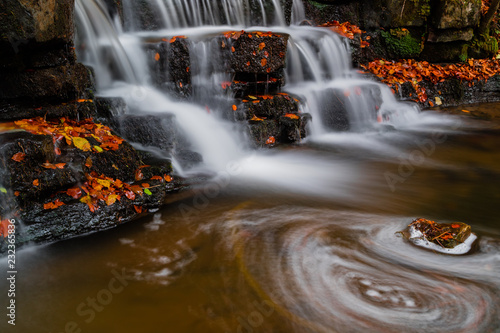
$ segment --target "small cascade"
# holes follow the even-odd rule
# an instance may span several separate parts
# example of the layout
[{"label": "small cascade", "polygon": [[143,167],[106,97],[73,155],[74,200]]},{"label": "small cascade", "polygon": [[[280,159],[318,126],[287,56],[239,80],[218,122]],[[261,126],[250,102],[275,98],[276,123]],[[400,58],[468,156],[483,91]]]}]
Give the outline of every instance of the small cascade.
[{"label": "small cascade", "polygon": [[[163,0],[121,1],[122,8],[110,8],[101,0],[76,0],[77,39],[76,43],[79,59],[95,69],[100,96],[123,98],[127,102],[129,116],[157,117],[160,124],[166,115],[172,116],[184,138],[175,142],[184,142],[183,146],[169,144],[163,151],[166,157],[175,157],[178,151],[190,150],[203,156],[204,166],[211,170],[220,170],[224,165],[245,155],[245,146],[272,146],[276,143],[295,143],[305,137],[308,122],[309,136],[314,138],[333,131],[350,131],[359,133],[376,130],[380,122],[398,125],[419,112],[415,108],[398,102],[387,87],[361,78],[352,68],[348,43],[329,29],[298,25],[305,19],[301,1],[281,0]],[[292,26],[287,25],[286,12],[291,13]],[[147,146],[149,142],[135,142]]]}]

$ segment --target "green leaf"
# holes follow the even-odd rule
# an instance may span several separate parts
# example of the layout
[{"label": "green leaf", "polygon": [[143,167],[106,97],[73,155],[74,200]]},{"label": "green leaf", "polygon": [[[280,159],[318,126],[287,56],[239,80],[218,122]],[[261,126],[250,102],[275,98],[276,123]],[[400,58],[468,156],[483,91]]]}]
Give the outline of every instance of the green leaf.
[{"label": "green leaf", "polygon": [[100,146],[94,145],[94,148],[97,152],[102,153],[103,151],[103,150]]},{"label": "green leaf", "polygon": [[0,192],[5,193],[7,193],[7,189],[3,187],[0,187]]},{"label": "green leaf", "polygon": [[144,193],[148,195],[152,195],[152,192],[147,188],[145,188],[144,191]]}]

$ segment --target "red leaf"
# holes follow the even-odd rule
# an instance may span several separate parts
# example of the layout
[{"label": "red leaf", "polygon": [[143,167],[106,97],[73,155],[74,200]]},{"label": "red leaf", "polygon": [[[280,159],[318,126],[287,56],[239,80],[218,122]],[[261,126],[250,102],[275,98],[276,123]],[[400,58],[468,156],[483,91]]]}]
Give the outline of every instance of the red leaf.
[{"label": "red leaf", "polygon": [[17,152],[19,153],[14,154],[11,159],[17,162],[20,162],[24,160],[26,155],[26,154],[22,152]]},{"label": "red leaf", "polygon": [[67,194],[75,199],[79,199],[81,197],[82,193],[81,189],[78,187],[73,187],[75,188],[71,188],[66,191]]},{"label": "red leaf", "polygon": [[269,137],[266,141],[266,144],[273,144],[275,143],[275,139],[274,136]]},{"label": "red leaf", "polygon": [[141,206],[133,205],[133,206],[135,210],[138,214],[142,213],[143,209],[143,207]]},{"label": "red leaf", "polygon": [[134,200],[136,196],[135,195],[133,191],[127,190],[126,192],[125,190],[125,195],[128,199],[133,200]]}]

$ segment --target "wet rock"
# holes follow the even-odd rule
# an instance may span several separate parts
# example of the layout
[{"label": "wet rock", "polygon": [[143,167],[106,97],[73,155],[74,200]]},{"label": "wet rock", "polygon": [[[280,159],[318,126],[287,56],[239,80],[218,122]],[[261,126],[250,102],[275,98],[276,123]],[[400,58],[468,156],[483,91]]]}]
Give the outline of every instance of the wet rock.
[{"label": "wet rock", "polygon": [[190,49],[190,41],[183,36],[173,36],[175,37],[164,38],[158,42],[153,42],[145,44],[146,51],[151,72],[155,74],[153,80],[157,86],[162,88],[167,91],[172,92],[181,97],[186,97],[191,95]]},{"label": "wet rock", "polygon": [[96,116],[96,106],[92,100],[83,100],[57,104],[40,104],[35,101],[26,103],[17,102],[13,103],[6,102],[0,103],[0,121],[9,121],[37,117],[57,118],[64,117],[71,119],[79,119],[92,118]]},{"label": "wet rock", "polygon": [[224,34],[225,40],[221,40],[221,46],[223,50],[229,57],[229,71],[236,73],[268,74],[273,73],[277,73],[284,69],[285,65],[288,38],[288,34],[281,34],[257,31],[253,32],[237,31],[231,31]]},{"label": "wet rock", "polygon": [[118,131],[119,129],[118,118],[123,115],[127,113],[128,109],[127,105],[123,98],[117,97],[96,97],[94,100],[96,107],[96,121],[103,123],[112,128],[113,130]]},{"label": "wet rock", "polygon": [[81,98],[91,98],[93,89],[91,75],[85,66],[80,63],[75,65],[66,65],[36,70],[27,70],[19,72],[15,71],[5,72],[3,78],[0,82],[0,100],[16,100],[29,101],[41,103],[44,101],[49,102],[64,102],[74,100]]},{"label": "wet rock", "polygon": [[234,78],[229,87],[235,97],[241,98],[246,95],[253,94],[275,94],[279,92],[282,86],[284,86],[284,72],[273,73],[272,76],[268,74],[264,75],[239,73],[241,74],[235,74]]},{"label": "wet rock", "polygon": [[464,223],[459,222],[449,223],[437,223],[433,221],[421,218],[414,220],[405,230],[398,233],[413,244],[428,249],[442,253],[459,255],[468,253],[471,249],[477,237],[471,230],[470,226]]},{"label": "wet rock", "polygon": [[243,98],[239,104],[234,106],[232,113],[234,120],[247,122],[250,135],[255,145],[259,147],[271,147],[277,144],[282,144],[297,143],[306,136],[306,127],[307,123],[310,119],[310,115],[300,113],[299,104],[299,100],[292,96],[285,93],[280,93],[273,95],[249,95]]},{"label": "wet rock", "polygon": [[[375,85],[361,85],[341,88],[328,89],[321,94],[320,111],[320,115],[322,120],[322,124],[326,127],[338,131],[345,131],[350,129],[363,128],[364,122],[368,117],[370,122],[376,122],[378,111],[382,104],[382,100],[380,88]],[[362,115],[357,115],[360,109],[367,110],[368,114]],[[356,103],[362,103],[363,107],[359,107]]]}]

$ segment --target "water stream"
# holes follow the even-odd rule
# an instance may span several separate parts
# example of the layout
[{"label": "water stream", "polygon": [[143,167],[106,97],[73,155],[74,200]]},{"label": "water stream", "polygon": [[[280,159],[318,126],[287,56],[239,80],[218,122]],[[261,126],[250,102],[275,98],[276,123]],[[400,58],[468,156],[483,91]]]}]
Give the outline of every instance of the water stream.
[{"label": "water stream", "polygon": [[[46,246],[27,249],[18,254],[18,327],[21,332],[67,332],[77,328],[85,332],[341,332],[500,332],[500,192],[500,133],[497,126],[460,117],[419,111],[412,105],[397,102],[387,87],[361,78],[351,67],[348,46],[330,30],[295,25],[285,26],[282,10],[274,10],[274,17],[266,17],[265,4],[279,5],[279,1],[245,0],[210,1],[206,0],[171,0],[123,1],[124,19],[123,25],[100,0],[76,0],[80,59],[95,68],[100,95],[124,97],[132,114],[171,113],[204,161],[202,168],[216,175],[191,198],[171,205],[151,217],[101,233]],[[223,31],[244,29],[283,32],[290,35],[284,91],[301,97],[303,111],[313,114],[309,137],[298,147],[262,151],[250,149],[240,128],[218,117],[217,109],[208,113],[203,102],[212,97],[227,74],[213,69],[210,44],[205,39]],[[148,38],[185,35],[193,41],[193,100],[182,102],[153,86],[141,44]],[[462,221],[470,224],[479,237],[475,252],[462,256],[449,256],[414,247],[395,235],[417,216],[440,221]],[[321,120],[321,111],[333,91],[346,92],[351,129],[341,132],[329,130]],[[144,30],[144,19],[133,15],[138,3],[145,4],[155,13],[155,24]],[[292,21],[298,23],[303,19],[303,8],[295,0]],[[371,112],[376,103],[380,120]]]}]

